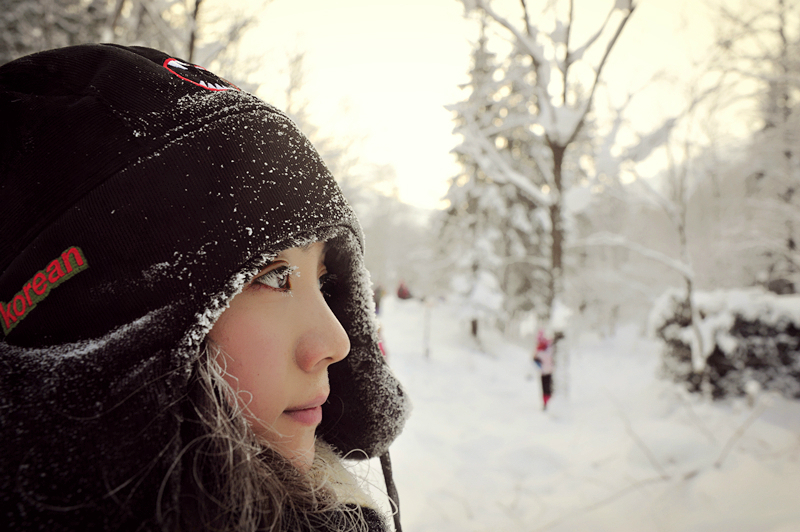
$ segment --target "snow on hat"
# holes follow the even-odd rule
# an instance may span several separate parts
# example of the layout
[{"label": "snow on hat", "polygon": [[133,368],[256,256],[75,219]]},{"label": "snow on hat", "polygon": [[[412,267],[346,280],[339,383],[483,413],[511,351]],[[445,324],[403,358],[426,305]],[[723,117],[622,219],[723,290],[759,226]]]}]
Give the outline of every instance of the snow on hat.
[{"label": "snow on hat", "polygon": [[[163,454],[165,464],[180,447],[178,405],[188,379],[188,369],[213,322],[261,265],[284,249],[323,239],[333,244],[325,263],[339,280],[328,302],[351,338],[351,356],[330,367],[331,395],[319,433],[343,454],[359,448],[371,456],[381,455],[401,430],[408,407],[404,393],[381,357],[374,323],[369,278],[363,264],[363,236],[355,216],[317,152],[286,115],[207,70],[152,49],[111,45],[82,45],[33,54],[0,67],[0,309],[2,329],[0,385],[3,441],[14,450],[1,459],[0,492],[36,490],[35,473],[66,482],[64,474],[42,464],[87,453],[85,446],[118,458],[146,449]],[[101,463],[85,464],[99,475],[128,474],[142,463],[120,468],[121,473],[106,472]],[[129,445],[118,440],[149,423],[148,432]],[[48,436],[59,450],[44,449]],[[62,501],[66,506],[80,501],[80,495]],[[81,427],[97,431],[90,438]]]}]

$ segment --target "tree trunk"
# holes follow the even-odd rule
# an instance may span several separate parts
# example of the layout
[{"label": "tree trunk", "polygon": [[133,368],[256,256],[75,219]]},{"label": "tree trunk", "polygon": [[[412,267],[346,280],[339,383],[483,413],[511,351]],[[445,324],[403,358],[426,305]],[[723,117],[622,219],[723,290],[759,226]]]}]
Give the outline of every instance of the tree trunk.
[{"label": "tree trunk", "polygon": [[562,279],[563,243],[564,239],[562,213],[563,192],[562,169],[565,147],[549,142],[553,157],[554,201],[549,209],[551,226],[551,263],[549,285],[549,293],[547,297],[547,307],[548,318],[552,318],[553,306],[562,288]]},{"label": "tree trunk", "polygon": [[194,60],[197,32],[200,7],[202,0],[195,0],[194,8],[191,21],[192,26],[189,38],[188,49],[188,60],[191,64]]}]

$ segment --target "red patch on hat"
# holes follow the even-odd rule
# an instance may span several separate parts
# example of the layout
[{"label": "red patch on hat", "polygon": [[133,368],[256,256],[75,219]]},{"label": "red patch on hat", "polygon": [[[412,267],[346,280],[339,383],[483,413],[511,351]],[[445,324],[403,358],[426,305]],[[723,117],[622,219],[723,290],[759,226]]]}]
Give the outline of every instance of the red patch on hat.
[{"label": "red patch on hat", "polygon": [[175,58],[167,58],[162,65],[165,68],[174,75],[184,80],[194,84],[207,90],[216,91],[224,91],[231,90],[242,91],[238,87],[224,79],[214,74],[201,66],[192,64]]}]

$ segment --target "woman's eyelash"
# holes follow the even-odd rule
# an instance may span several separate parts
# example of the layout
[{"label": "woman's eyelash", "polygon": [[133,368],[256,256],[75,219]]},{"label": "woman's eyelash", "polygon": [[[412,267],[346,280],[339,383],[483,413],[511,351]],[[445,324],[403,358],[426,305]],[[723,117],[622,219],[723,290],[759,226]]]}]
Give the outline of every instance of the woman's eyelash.
[{"label": "woman's eyelash", "polygon": [[293,271],[297,269],[296,267],[280,266],[253,279],[254,282],[279,291],[290,291],[291,287],[290,278]]},{"label": "woman's eyelash", "polygon": [[[257,283],[271,289],[284,292],[289,292],[292,290],[291,283],[291,276],[299,268],[295,266],[280,266],[261,275],[253,279],[252,283]],[[325,273],[319,277],[318,282],[320,290],[325,297],[330,297],[330,290],[336,281],[336,274]],[[300,275],[298,271],[296,275]]]}]

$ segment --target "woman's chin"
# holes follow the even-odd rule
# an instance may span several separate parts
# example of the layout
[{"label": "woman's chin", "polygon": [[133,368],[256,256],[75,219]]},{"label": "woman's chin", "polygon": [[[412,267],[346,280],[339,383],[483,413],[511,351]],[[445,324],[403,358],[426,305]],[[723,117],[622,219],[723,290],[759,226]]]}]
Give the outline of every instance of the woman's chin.
[{"label": "woman's chin", "polygon": [[272,440],[271,443],[274,447],[282,456],[288,460],[299,470],[303,472],[309,472],[315,456],[315,434],[313,430],[309,430],[289,436],[285,436],[279,441]]},{"label": "woman's chin", "polygon": [[299,470],[303,472],[308,472],[311,468],[315,455],[315,449],[313,439],[310,445],[297,448],[286,449],[286,454],[280,453],[286,458]]}]

